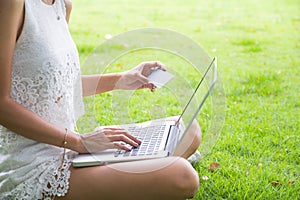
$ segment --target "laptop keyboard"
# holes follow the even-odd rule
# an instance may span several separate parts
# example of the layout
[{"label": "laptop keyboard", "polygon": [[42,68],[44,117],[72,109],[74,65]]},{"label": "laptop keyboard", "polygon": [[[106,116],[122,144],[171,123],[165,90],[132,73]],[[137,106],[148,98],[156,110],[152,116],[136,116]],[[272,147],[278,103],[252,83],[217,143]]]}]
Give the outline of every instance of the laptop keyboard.
[{"label": "laptop keyboard", "polygon": [[159,124],[159,125],[143,127],[134,126],[127,129],[131,134],[143,142],[137,147],[133,147],[129,145],[130,146],[128,147],[133,149],[131,151],[127,151],[118,149],[114,154],[115,157],[124,156],[124,157],[131,156],[157,155],[162,140],[166,125],[164,124]]}]

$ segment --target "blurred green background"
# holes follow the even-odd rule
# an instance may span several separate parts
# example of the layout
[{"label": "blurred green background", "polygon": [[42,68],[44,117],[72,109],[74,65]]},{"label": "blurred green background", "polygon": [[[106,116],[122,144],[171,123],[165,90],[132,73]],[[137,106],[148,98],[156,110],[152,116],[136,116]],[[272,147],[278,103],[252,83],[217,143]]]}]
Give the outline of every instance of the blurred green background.
[{"label": "blurred green background", "polygon": [[[209,55],[218,57],[218,66],[226,96],[226,120],[217,142],[212,151],[202,159],[196,167],[199,173],[201,185],[197,194],[194,199],[291,199],[300,200],[300,185],[299,181],[300,173],[300,86],[300,0],[248,0],[244,1],[232,0],[225,1],[183,0],[150,1],[124,0],[73,0],[73,11],[70,22],[70,30],[79,50],[81,62],[100,44],[108,38],[136,28],[167,28],[183,34],[199,43]],[[162,53],[143,53],[139,55],[128,56],[113,63],[112,71],[121,71],[133,67],[128,65],[138,64],[140,59],[165,58],[166,62],[177,63],[185,62],[169,55],[165,57]],[[111,122],[111,92],[93,97],[99,99],[102,123]],[[209,164],[217,161],[220,165],[219,170],[209,171]],[[171,114],[178,109],[176,99],[169,104],[175,103],[166,114]],[[141,91],[136,96],[149,95],[148,91]],[[195,82],[192,71],[187,79]],[[133,115],[138,118],[146,115],[137,112]],[[208,126],[202,123],[203,131]],[[83,67],[83,74],[87,73]]]}]

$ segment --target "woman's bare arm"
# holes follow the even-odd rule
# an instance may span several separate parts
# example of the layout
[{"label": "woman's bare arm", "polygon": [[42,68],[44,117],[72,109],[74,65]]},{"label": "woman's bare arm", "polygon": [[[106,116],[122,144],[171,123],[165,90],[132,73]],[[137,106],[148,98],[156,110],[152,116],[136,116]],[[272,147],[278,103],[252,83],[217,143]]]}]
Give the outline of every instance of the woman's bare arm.
[{"label": "woman's bare arm", "polygon": [[[9,129],[25,137],[41,142],[58,146],[62,146],[63,140],[64,140],[65,130],[49,123],[38,116],[34,113],[28,110],[13,100],[10,95],[12,72],[12,61],[17,38],[23,23],[24,7],[24,0],[1,0],[0,3],[0,56],[0,124]],[[80,152],[84,150],[79,136],[74,133],[69,133],[67,148]]]},{"label": "woman's bare arm", "polygon": [[70,0],[64,0],[66,8],[66,21],[69,23],[71,11],[72,9],[72,1]]},{"label": "woman's bare arm", "polygon": [[117,89],[126,90],[134,90],[138,89],[147,88],[153,92],[155,88],[154,84],[150,83],[147,77],[152,73],[154,69],[159,68],[165,71],[166,67],[158,61],[149,61],[147,62],[143,62],[131,70],[119,73],[113,73],[109,74],[97,75],[82,76],[82,80],[83,96],[87,96]]},{"label": "woman's bare arm", "polygon": [[120,78],[120,74],[114,73],[116,74],[93,75],[86,75],[82,76],[82,80],[83,96],[88,96],[105,92],[110,91],[115,89],[116,84]]}]

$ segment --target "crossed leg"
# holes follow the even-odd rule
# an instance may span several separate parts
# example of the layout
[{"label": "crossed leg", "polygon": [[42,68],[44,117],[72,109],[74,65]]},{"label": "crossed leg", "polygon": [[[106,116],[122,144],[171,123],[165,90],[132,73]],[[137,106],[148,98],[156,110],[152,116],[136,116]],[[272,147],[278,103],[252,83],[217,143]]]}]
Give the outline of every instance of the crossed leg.
[{"label": "crossed leg", "polygon": [[[140,161],[119,163],[104,166],[100,166],[80,168],[75,168],[71,167],[70,189],[65,197],[55,197],[56,200],[106,200],[130,200],[134,199],[145,200],[182,200],[193,197],[199,185],[199,180],[197,172],[194,169],[184,158],[188,157],[197,150],[201,139],[201,132],[198,123],[194,122],[174,153],[174,157]],[[175,118],[167,118],[172,120]]]}]

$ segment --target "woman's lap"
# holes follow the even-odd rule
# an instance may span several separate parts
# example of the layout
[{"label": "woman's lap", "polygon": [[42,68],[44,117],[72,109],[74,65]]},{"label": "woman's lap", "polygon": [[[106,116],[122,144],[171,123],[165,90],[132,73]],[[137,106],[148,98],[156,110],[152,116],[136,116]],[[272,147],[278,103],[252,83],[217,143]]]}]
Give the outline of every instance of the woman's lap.
[{"label": "woman's lap", "polygon": [[93,200],[102,199],[106,200],[111,199],[165,199],[163,200],[172,199],[185,199],[192,196],[196,190],[199,182],[197,173],[185,159],[178,157],[169,157],[167,158],[157,159],[114,164],[105,166],[100,166],[81,168],[71,168],[70,188],[66,197],[60,198],[56,198],[57,200],[70,199],[74,200],[78,199]]},{"label": "woman's lap", "polygon": [[[62,200],[69,199],[74,200],[78,199],[93,200],[101,199],[106,200],[112,199],[116,200],[120,199],[124,200],[129,199],[137,199],[141,200],[145,199],[161,199],[165,200],[170,199],[174,200],[179,199],[186,199],[194,194],[199,184],[198,174],[188,162],[184,159],[191,155],[198,148],[201,138],[201,130],[197,122],[195,122],[184,137],[175,152],[174,155],[182,157],[170,157],[158,159],[120,163],[103,166],[88,167],[82,168],[70,168],[71,174],[69,189],[67,196],[60,198],[56,198],[56,200]],[[178,117],[171,117],[165,119],[167,120],[177,120]]]}]

